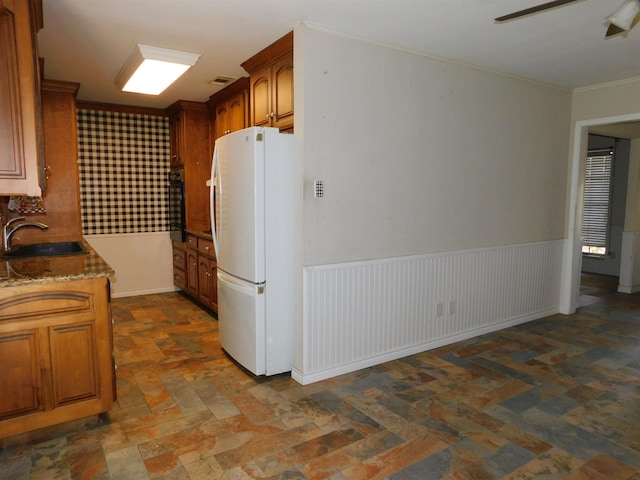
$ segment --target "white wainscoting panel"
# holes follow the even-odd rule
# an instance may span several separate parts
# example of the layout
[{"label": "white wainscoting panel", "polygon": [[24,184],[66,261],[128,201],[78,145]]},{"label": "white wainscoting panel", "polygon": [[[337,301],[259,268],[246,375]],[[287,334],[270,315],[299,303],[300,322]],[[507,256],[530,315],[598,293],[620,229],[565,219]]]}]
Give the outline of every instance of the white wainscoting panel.
[{"label": "white wainscoting panel", "polygon": [[554,241],[350,263],[304,267],[303,365],[296,365],[292,377],[303,385],[440,346],[467,338],[557,313],[559,308],[563,240]]}]

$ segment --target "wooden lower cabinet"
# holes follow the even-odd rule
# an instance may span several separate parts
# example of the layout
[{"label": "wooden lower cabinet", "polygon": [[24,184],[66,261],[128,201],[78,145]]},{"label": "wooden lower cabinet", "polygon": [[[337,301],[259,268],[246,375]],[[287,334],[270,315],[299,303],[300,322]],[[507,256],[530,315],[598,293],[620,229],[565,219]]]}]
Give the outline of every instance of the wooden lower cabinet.
[{"label": "wooden lower cabinet", "polygon": [[109,305],[108,282],[106,277],[101,278],[6,287],[0,289],[0,363],[3,373],[0,380],[0,438],[108,411],[112,407],[115,397],[112,328]]},{"label": "wooden lower cabinet", "polygon": [[99,392],[97,383],[98,379],[95,322],[90,320],[85,322],[77,322],[67,325],[54,326],[49,329],[51,357],[51,370],[53,385],[53,402],[55,408],[84,399],[96,398]]},{"label": "wooden lower cabinet", "polygon": [[[173,262],[174,276],[174,284],[194,300],[217,313],[217,264],[213,248],[213,242],[205,238],[200,238],[194,235],[187,235],[187,241],[183,244],[174,244],[174,258]],[[183,285],[182,278],[186,280]],[[186,259],[184,264],[182,258]]]},{"label": "wooden lower cabinet", "polygon": [[198,254],[196,250],[189,248],[187,251],[187,286],[186,290],[189,295],[193,297],[197,298],[199,297],[198,292],[199,277],[198,272]]},{"label": "wooden lower cabinet", "polygon": [[187,282],[187,255],[184,243],[173,241],[173,269],[174,285],[182,290],[186,290]]},{"label": "wooden lower cabinet", "polygon": [[198,276],[199,282],[198,295],[200,302],[217,311],[217,264],[215,260],[199,254],[198,261]]},{"label": "wooden lower cabinet", "polygon": [[40,371],[41,358],[40,347],[42,343],[38,329],[25,329],[9,333],[0,334],[0,363],[5,371],[10,372],[10,375],[3,375],[0,379],[0,388],[5,392],[11,392],[11,395],[0,395],[0,416],[1,420],[42,410],[44,401],[40,392],[42,392],[42,377]]}]

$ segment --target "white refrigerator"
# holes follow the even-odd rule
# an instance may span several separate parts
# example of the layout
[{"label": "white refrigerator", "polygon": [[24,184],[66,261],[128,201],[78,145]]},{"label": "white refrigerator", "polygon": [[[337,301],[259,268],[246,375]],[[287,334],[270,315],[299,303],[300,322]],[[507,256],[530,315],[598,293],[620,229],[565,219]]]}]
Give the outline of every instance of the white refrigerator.
[{"label": "white refrigerator", "polygon": [[212,231],[217,260],[218,304],[218,325],[220,342],[225,351],[240,364],[256,375],[272,375],[292,370],[294,351],[294,154],[293,135],[280,133],[276,128],[252,127],[225,135],[216,140],[213,157],[210,192]]}]

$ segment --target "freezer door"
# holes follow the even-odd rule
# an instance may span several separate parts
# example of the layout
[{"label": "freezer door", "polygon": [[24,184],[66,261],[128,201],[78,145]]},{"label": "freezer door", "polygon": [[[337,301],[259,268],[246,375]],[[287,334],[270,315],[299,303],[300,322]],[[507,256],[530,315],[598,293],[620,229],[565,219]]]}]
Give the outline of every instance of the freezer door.
[{"label": "freezer door", "polygon": [[241,280],[218,269],[218,326],[220,342],[225,351],[235,360],[255,375],[262,375],[266,373],[265,331],[265,304],[264,285],[257,285]]},{"label": "freezer door", "polygon": [[218,268],[237,277],[256,283],[265,282],[265,156],[263,129],[252,127],[223,136],[216,140],[216,157],[217,170],[214,174],[215,178],[217,223],[216,228],[218,255]]}]

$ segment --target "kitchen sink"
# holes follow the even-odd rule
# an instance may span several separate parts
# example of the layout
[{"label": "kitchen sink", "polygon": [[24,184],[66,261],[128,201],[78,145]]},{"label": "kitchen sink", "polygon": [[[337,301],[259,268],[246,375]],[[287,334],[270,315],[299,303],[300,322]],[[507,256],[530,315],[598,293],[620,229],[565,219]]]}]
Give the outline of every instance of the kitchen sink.
[{"label": "kitchen sink", "polygon": [[84,254],[88,253],[88,251],[81,242],[75,241],[63,242],[43,243],[17,246],[6,252],[0,253],[0,259],[11,259],[28,258]]}]

